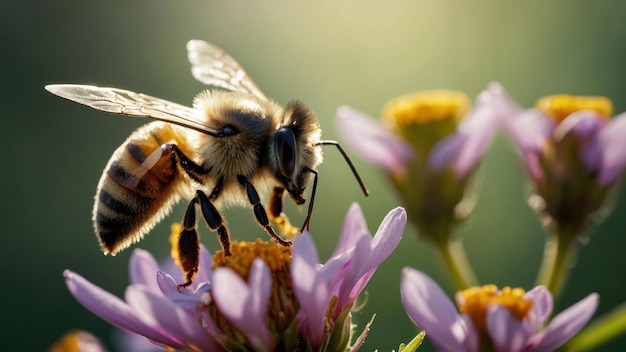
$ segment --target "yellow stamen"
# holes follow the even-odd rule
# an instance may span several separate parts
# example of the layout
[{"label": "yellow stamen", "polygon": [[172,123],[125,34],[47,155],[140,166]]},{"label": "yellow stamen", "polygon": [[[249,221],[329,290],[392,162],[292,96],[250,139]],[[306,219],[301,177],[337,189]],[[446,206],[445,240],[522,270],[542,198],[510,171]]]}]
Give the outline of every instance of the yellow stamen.
[{"label": "yellow stamen", "polygon": [[494,285],[485,285],[481,287],[473,287],[457,293],[457,302],[460,312],[468,315],[482,332],[486,332],[486,315],[487,309],[490,304],[497,304],[507,309],[515,317],[520,320],[524,319],[528,313],[532,305],[532,301],[524,298],[525,291],[521,288],[517,288],[505,287],[500,290]]},{"label": "yellow stamen", "polygon": [[[231,255],[226,257],[221,249],[213,255],[213,270],[218,267],[227,267],[234,271],[245,280],[247,281],[254,258],[261,258],[269,267],[272,278],[272,290],[268,310],[268,325],[271,331],[280,333],[285,331],[294,318],[299,307],[293,289],[290,273],[291,247],[280,245],[271,241],[267,242],[257,238],[256,242],[234,242],[231,246]],[[232,331],[232,327],[212,303],[208,306],[212,316],[223,331]]]},{"label": "yellow stamen", "polygon": [[448,90],[431,90],[417,92],[392,99],[383,107],[382,118],[385,123],[399,127],[414,124],[424,124],[435,121],[451,118],[459,121],[467,112],[471,106],[471,101],[463,92]]},{"label": "yellow stamen", "polygon": [[607,118],[611,117],[613,110],[612,101],[606,97],[598,96],[574,96],[562,94],[560,95],[553,95],[544,97],[538,100],[535,107],[553,117],[558,123],[574,112],[582,110],[592,110]]}]

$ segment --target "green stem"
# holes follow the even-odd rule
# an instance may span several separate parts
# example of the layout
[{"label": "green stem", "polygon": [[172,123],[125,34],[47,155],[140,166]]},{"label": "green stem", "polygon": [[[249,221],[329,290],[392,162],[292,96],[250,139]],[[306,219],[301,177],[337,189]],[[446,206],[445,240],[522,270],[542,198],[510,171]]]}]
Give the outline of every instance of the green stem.
[{"label": "green stem", "polygon": [[437,241],[436,245],[440,253],[448,271],[457,289],[463,290],[473,286],[477,286],[478,282],[466,255],[463,247],[460,241],[454,240],[449,240],[444,243]]},{"label": "green stem", "polygon": [[568,234],[558,233],[550,236],[546,242],[543,261],[537,281],[537,285],[542,285],[546,286],[553,296],[556,301],[572,267],[576,252],[577,236]]},{"label": "green stem", "polygon": [[564,346],[566,351],[581,351],[593,349],[626,332],[626,303],[623,303],[604,316],[596,320],[580,332]]}]

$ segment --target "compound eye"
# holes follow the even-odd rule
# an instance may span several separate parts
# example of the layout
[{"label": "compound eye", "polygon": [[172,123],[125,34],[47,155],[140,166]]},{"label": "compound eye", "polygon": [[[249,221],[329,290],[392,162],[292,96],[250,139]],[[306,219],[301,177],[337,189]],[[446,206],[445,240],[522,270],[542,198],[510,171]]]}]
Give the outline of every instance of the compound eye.
[{"label": "compound eye", "polygon": [[276,134],[274,143],[279,169],[282,175],[289,179],[293,176],[295,167],[296,157],[296,152],[297,154],[295,137],[292,131],[283,127],[278,130]]}]

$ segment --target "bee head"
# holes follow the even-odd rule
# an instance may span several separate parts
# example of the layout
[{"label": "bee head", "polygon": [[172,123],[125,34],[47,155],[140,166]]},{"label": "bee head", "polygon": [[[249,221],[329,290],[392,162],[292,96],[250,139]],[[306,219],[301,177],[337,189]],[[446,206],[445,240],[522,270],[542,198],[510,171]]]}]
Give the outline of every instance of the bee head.
[{"label": "bee head", "polygon": [[317,118],[304,104],[298,101],[291,101],[285,108],[282,123],[275,132],[272,144],[272,164],[274,173],[297,204],[301,204],[305,202],[303,194],[311,172],[322,162],[322,155],[318,144],[321,132]]}]

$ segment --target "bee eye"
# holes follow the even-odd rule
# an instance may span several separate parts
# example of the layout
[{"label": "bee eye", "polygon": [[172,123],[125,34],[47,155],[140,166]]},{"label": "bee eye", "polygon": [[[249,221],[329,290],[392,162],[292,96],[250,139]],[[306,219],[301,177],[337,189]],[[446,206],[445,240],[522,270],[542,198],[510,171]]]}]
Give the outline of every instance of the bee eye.
[{"label": "bee eye", "polygon": [[274,142],[274,146],[277,158],[279,169],[282,175],[290,179],[294,173],[296,156],[296,144],[295,137],[292,131],[286,128],[280,128],[276,134]]}]

